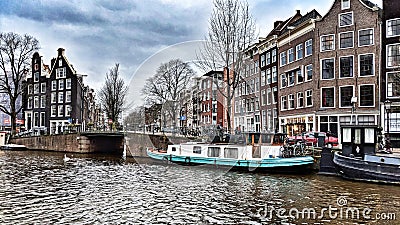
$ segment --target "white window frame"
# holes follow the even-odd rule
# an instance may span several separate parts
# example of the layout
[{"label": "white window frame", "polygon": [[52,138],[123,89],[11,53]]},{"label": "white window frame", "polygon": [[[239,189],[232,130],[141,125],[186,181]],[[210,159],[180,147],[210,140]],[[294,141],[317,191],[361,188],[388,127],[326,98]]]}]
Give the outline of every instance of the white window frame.
[{"label": "white window frame", "polygon": [[274,83],[278,82],[278,77],[277,68],[278,67],[274,66],[271,68],[272,74],[272,83]]},{"label": "white window frame", "polygon": [[[375,84],[371,83],[369,84],[362,84],[358,85],[358,107],[363,108],[371,108],[375,107],[376,97],[375,88]],[[371,106],[361,106],[361,86],[373,86],[373,105]]]},{"label": "white window frame", "polygon": [[[313,51],[313,43],[312,39],[310,39],[306,41],[304,47],[305,45],[304,52],[304,58],[309,56],[312,55]],[[310,45],[311,47],[311,53],[309,54],[307,54],[307,49]]]},{"label": "white window frame", "polygon": [[43,95],[40,97],[40,108],[45,108],[46,106],[46,97],[47,96]]},{"label": "white window frame", "polygon": [[267,88],[266,96],[267,100],[266,98],[267,102],[267,105],[271,105],[272,95],[272,90],[269,86],[269,88]]},{"label": "white window frame", "polygon": [[[376,71],[375,70],[375,54],[373,53],[366,53],[364,54],[359,54],[358,57],[358,76],[361,77],[371,77],[375,76]],[[365,56],[363,55],[372,55],[372,61],[373,65],[372,63],[373,74],[371,75],[369,75],[361,76],[361,56]]]},{"label": "white window frame", "polygon": [[72,82],[71,78],[67,78],[65,81],[65,88],[67,89],[71,89],[72,83]]},{"label": "white window frame", "polygon": [[[336,72],[335,69],[336,66],[335,57],[330,57],[332,58],[326,58],[320,59],[320,80],[334,80],[336,76],[335,73]],[[333,78],[327,79],[323,79],[322,74],[323,69],[323,65],[322,64],[323,60],[327,60],[328,59],[333,59],[334,66],[333,67]]]},{"label": "white window frame", "polygon": [[[354,48],[355,37],[354,36],[354,31],[345,31],[347,32],[343,32],[339,33],[339,49],[347,49]],[[346,34],[347,34],[350,33],[352,34],[352,46],[350,47],[343,47],[341,46],[341,42],[342,38],[341,35]]]},{"label": "white window frame", "polygon": [[[295,74],[296,78],[295,76],[295,82],[296,84],[300,84],[305,82],[305,76],[303,68],[303,66],[301,66],[301,69],[297,70]],[[301,76],[303,79],[304,80],[300,82],[298,78],[299,78],[299,71],[301,75]]]},{"label": "white window frame", "polygon": [[[296,61],[302,59],[303,59],[304,55],[303,43],[299,43],[301,44],[296,45],[296,54],[295,59]],[[301,57],[299,57],[299,54],[298,54],[301,50]]]},{"label": "white window frame", "polygon": [[[320,38],[320,52],[325,52],[334,51],[336,47],[335,44],[336,38],[335,34],[325,34],[327,35],[322,35]],[[323,47],[322,42],[323,44],[322,40],[325,36],[326,37],[329,36],[333,36],[333,45],[332,49],[330,49],[326,50],[321,47]]]},{"label": "white window frame", "polygon": [[400,33],[396,35],[389,35],[389,22],[396,20],[400,20],[400,18],[392,18],[394,19],[390,19],[386,21],[386,37],[395,37],[400,36]]},{"label": "white window frame", "polygon": [[64,105],[58,105],[57,109],[57,113],[58,117],[63,117],[64,115],[64,111],[63,113],[64,109]]},{"label": "white window frame", "polygon": [[[46,118],[45,112],[40,112],[40,125],[39,123],[40,127],[45,127],[46,125],[45,124],[46,120],[45,116]],[[44,116],[44,120],[43,118]]]},{"label": "white window frame", "polygon": [[[287,102],[287,96],[281,96],[281,111],[286,111],[287,109],[287,105],[288,107]],[[285,102],[284,100],[285,98]],[[284,104],[285,103],[287,104]]]},{"label": "white window frame", "polygon": [[[336,90],[335,86],[327,86],[325,87],[321,87],[320,90],[320,104],[321,108],[329,109],[330,108],[335,108],[336,104]],[[322,101],[323,95],[322,97],[323,89],[331,89],[332,87],[334,91],[333,94],[333,107],[324,107]]]},{"label": "white window frame", "polygon": [[[295,109],[295,95],[293,94],[289,94],[287,100],[288,98],[288,110],[292,110]],[[290,105],[290,102],[293,102],[293,107],[290,107],[291,103]]]},{"label": "white window frame", "polygon": [[[309,107],[313,107],[313,90],[311,89],[307,90],[306,90],[304,94],[305,97],[304,104],[306,108]],[[311,95],[311,105],[308,105],[307,102],[307,98],[310,96],[308,95],[310,91]]]},{"label": "white window frame", "polygon": [[271,62],[273,63],[277,61],[277,49],[276,48],[272,50],[271,53]]},{"label": "white window frame", "polygon": [[35,72],[34,75],[34,81],[35,83],[40,81],[40,73],[39,72]]},{"label": "white window frame", "polygon": [[[286,51],[283,51],[285,52],[281,52],[279,55],[280,59],[280,67],[282,67],[288,64],[288,59]],[[283,65],[283,59],[282,61],[284,55],[285,57],[285,61],[286,61]]]},{"label": "white window frame", "polygon": [[43,82],[43,84],[42,82],[40,86],[42,87],[40,87],[41,91],[40,89],[41,93],[46,93],[46,82]]},{"label": "white window frame", "polygon": [[[287,64],[293,63],[295,61],[296,57],[294,51],[294,50],[295,49],[291,48],[287,50]],[[292,56],[292,60],[290,60],[291,56]]]},{"label": "white window frame", "polygon": [[52,84],[51,89],[53,91],[57,90],[57,80],[52,80],[51,86]]},{"label": "white window frame", "polygon": [[40,92],[40,88],[39,83],[35,83],[34,86],[33,90],[34,88],[34,94],[39,94]]},{"label": "white window frame", "polygon": [[70,117],[71,115],[72,109],[71,105],[65,105],[65,115],[66,117]]},{"label": "white window frame", "polygon": [[65,99],[64,98],[64,92],[59,92],[58,95],[58,103],[63,103]]},{"label": "white window frame", "polygon": [[[338,14],[338,26],[342,28],[344,27],[353,26],[354,24],[354,15],[353,11],[349,11],[351,12],[347,12]],[[346,15],[344,14],[351,14],[352,19],[351,23],[352,22],[351,24],[347,25],[342,25],[340,24],[341,18],[342,15]]]},{"label": "white window frame", "polygon": [[51,105],[51,117],[56,117],[57,115],[57,106],[55,105]]},{"label": "white window frame", "polygon": [[[348,55],[346,56],[340,56],[339,59],[339,69],[338,73],[339,79],[345,79],[354,78],[355,76],[356,71],[355,68],[355,62],[354,55]],[[340,60],[343,58],[349,58],[347,57],[352,57],[353,61],[352,59],[352,63],[353,73],[351,77],[341,77],[341,65]]]},{"label": "white window frame", "polygon": [[[365,28],[367,29],[362,29],[358,30],[358,47],[362,47],[373,46],[374,44],[375,39],[374,36],[375,31],[374,33],[374,28]],[[367,45],[360,45],[360,33],[361,31],[365,31],[367,30],[372,30],[372,43]]]},{"label": "white window frame", "polygon": [[72,100],[72,92],[70,91],[66,91],[66,95],[65,100],[66,103],[70,103]]},{"label": "white window frame", "polygon": [[58,90],[64,90],[65,87],[64,83],[64,79],[60,79],[58,82]]},{"label": "white window frame", "polygon": [[[302,92],[298,92],[296,96],[297,98],[297,103],[296,107],[297,109],[304,108],[305,104],[304,93]],[[300,104],[300,99],[303,99],[303,104],[301,107]],[[302,97],[299,96],[302,95]]]},{"label": "white window frame", "polygon": [[[341,0],[341,9],[343,10],[350,9],[351,5],[351,4],[350,0],[345,1],[347,0]],[[346,2],[344,1],[348,2],[348,6],[346,7],[344,3]]]},{"label": "white window frame", "polygon": [[396,66],[389,65],[389,47],[394,46],[399,46],[398,49],[399,47],[399,51],[400,53],[400,43],[396,43],[392,44],[388,44],[386,47],[386,56],[387,68],[395,68],[400,67],[400,59],[398,65],[394,65]]},{"label": "white window frame", "polygon": [[309,71],[308,69],[311,65],[311,70],[312,76],[313,78],[314,73],[313,75],[313,71],[314,67],[313,69],[313,64],[309,64],[304,67],[305,72],[304,76],[305,82],[311,81],[314,79],[308,79],[308,71]]},{"label": "white window frame", "polygon": [[33,100],[34,105],[33,103],[34,106],[32,107],[36,108],[40,108],[40,100],[39,96],[34,96],[34,102]]},{"label": "white window frame", "polygon": [[393,96],[393,94],[389,95],[389,89],[390,89],[393,90],[393,86],[392,86],[389,88],[389,81],[388,80],[389,74],[399,74],[400,76],[400,71],[393,71],[391,72],[387,72],[386,75],[386,96],[387,94],[388,98],[393,99],[400,99],[400,94],[398,95]]},{"label": "white window frame", "polygon": [[29,97],[28,98],[28,103],[27,107],[28,109],[32,109],[33,107],[33,97],[31,96]]},{"label": "white window frame", "polygon": [[341,89],[347,87],[352,87],[353,90],[352,97],[355,97],[355,89],[354,85],[346,85],[342,86],[339,86],[339,108],[352,108],[352,106],[341,106],[342,102],[341,96],[342,97],[341,93]]},{"label": "white window frame", "polygon": [[277,92],[278,92],[278,87],[276,86],[272,88],[272,100],[273,104],[277,104],[277,101],[278,95],[276,95],[277,97],[276,99],[274,93]]}]

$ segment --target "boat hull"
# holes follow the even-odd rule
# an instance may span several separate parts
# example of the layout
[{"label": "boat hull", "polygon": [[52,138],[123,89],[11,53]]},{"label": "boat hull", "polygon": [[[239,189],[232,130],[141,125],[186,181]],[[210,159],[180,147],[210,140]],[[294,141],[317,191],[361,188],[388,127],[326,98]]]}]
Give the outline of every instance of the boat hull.
[{"label": "boat hull", "polygon": [[347,179],[362,181],[382,183],[396,184],[400,184],[400,169],[398,165],[383,163],[367,161],[361,159],[344,156],[337,152],[336,152],[334,156],[334,163],[338,174],[344,178]]},{"label": "boat hull", "polygon": [[23,145],[11,144],[6,144],[8,145],[4,145],[0,146],[0,149],[3,150],[21,151],[27,150],[27,147]]},{"label": "boat hull", "polygon": [[160,153],[147,150],[147,154],[150,158],[168,163],[170,162],[185,165],[195,166],[196,165],[203,165],[210,166],[216,168],[223,168],[225,169],[256,172],[268,172],[291,173],[310,173],[312,170],[312,166],[314,162],[313,158],[308,156],[304,157],[282,158],[272,158],[256,160],[243,160],[222,158],[210,157],[181,156],[165,153]]}]

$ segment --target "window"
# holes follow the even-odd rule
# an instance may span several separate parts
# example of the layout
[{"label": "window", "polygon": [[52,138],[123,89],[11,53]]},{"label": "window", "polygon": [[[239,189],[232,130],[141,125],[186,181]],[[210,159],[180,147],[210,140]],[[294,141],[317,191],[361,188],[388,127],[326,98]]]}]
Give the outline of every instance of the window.
[{"label": "window", "polygon": [[363,30],[359,30],[358,35],[359,33],[359,45],[360,47],[365,46],[373,45],[374,38],[373,40],[374,32],[374,30],[372,29],[365,29]]},{"label": "window", "polygon": [[286,74],[281,74],[281,88],[285,88],[287,85],[287,81]]},{"label": "window", "polygon": [[312,55],[312,39],[308,40],[305,42],[305,55],[306,57]]},{"label": "window", "polygon": [[29,95],[33,94],[33,86],[34,85],[30,84],[28,86],[28,94],[31,94]]},{"label": "window", "polygon": [[64,106],[62,105],[58,105],[58,117],[62,117],[63,115],[64,110]]},{"label": "window", "polygon": [[64,93],[63,92],[59,92],[58,95],[58,103],[63,103],[64,101]]},{"label": "window", "polygon": [[277,103],[278,95],[278,88],[277,87],[273,87],[272,91],[273,93],[272,98],[273,96],[273,104],[276,104]]},{"label": "window", "polygon": [[342,49],[351,48],[355,45],[353,44],[354,42],[354,34],[351,30],[351,32],[347,32],[343,33],[340,34],[340,48]]},{"label": "window", "polygon": [[334,107],[334,87],[329,87],[331,88],[322,88],[321,91],[321,106],[324,107]]},{"label": "window", "polygon": [[364,55],[360,55],[359,58],[359,63],[360,69],[359,67],[360,72],[360,76],[374,76],[374,55],[372,54],[366,54]]},{"label": "window", "polygon": [[312,96],[312,90],[307,90],[306,93],[306,106],[309,107],[313,105]]},{"label": "window", "polygon": [[387,36],[390,37],[396,36],[400,35],[400,18],[395,19],[389,20],[387,22]]},{"label": "window", "polygon": [[275,65],[273,68],[272,66],[272,83],[274,83],[278,81],[277,68]]},{"label": "window", "polygon": [[71,102],[71,91],[66,91],[66,102]]},{"label": "window", "polygon": [[56,92],[52,92],[51,95],[51,103],[56,103],[57,101],[57,93]]},{"label": "window", "polygon": [[34,98],[30,97],[28,99],[28,109],[32,109],[33,105],[33,99]]},{"label": "window", "polygon": [[281,110],[286,110],[287,108],[287,96],[281,96]]},{"label": "window", "polygon": [[395,67],[400,66],[400,44],[395,44],[391,45],[388,45],[387,48],[387,66],[390,67]]},{"label": "window", "polygon": [[34,94],[38,94],[40,92],[40,88],[38,83],[36,84],[34,84]]},{"label": "window", "polygon": [[261,102],[263,106],[266,105],[266,93],[264,89],[262,92],[261,98]]},{"label": "window", "polygon": [[289,100],[288,110],[289,109],[294,109],[294,94],[289,94],[288,98]]},{"label": "window", "polygon": [[45,116],[45,112],[41,112],[40,115],[40,125],[41,127],[45,127],[45,121],[46,123]]},{"label": "window", "polygon": [[56,110],[56,105],[52,105],[51,108],[51,117],[56,117],[57,109]]},{"label": "window", "polygon": [[65,108],[65,116],[71,116],[72,107],[70,105],[66,105]]},{"label": "window", "polygon": [[334,44],[335,40],[333,33],[332,35],[325,35],[321,37],[321,51],[330,51],[335,49],[335,42]]},{"label": "window", "polygon": [[271,73],[271,69],[268,69],[266,70],[267,84],[271,84],[272,80]]},{"label": "window", "polygon": [[288,50],[288,56],[289,60],[288,58],[290,64],[291,63],[294,61],[294,52],[293,48],[292,48]]},{"label": "window", "polygon": [[208,157],[219,157],[220,155],[220,147],[208,147]]},{"label": "window", "polygon": [[40,78],[39,72],[35,72],[34,75],[34,82],[39,82],[39,78]]},{"label": "window", "polygon": [[352,105],[351,100],[354,95],[354,87],[352,86],[346,86],[342,87],[339,87],[340,91],[340,107],[351,107]]},{"label": "window", "polygon": [[66,79],[66,89],[71,89],[71,78],[67,78],[69,79]]},{"label": "window", "polygon": [[268,52],[266,54],[266,65],[269,65],[271,62],[271,54],[272,53]]},{"label": "window", "polygon": [[266,63],[265,59],[265,55],[261,55],[261,67],[263,67],[267,64],[264,63]]},{"label": "window", "polygon": [[60,59],[58,60],[59,66],[60,68],[62,65],[62,59]]},{"label": "window", "polygon": [[270,105],[271,103],[271,88],[268,88],[267,91],[267,105]]},{"label": "window", "polygon": [[63,90],[64,88],[64,80],[62,79],[63,80],[59,80],[59,90]]},{"label": "window", "polygon": [[360,91],[359,89],[360,94],[360,98],[359,96],[360,102],[359,101],[360,107],[373,107],[374,105],[375,96],[374,95],[374,85],[360,85]]},{"label": "window", "polygon": [[353,77],[353,56],[348,56],[346,57],[341,57],[340,60],[340,78],[346,78]]},{"label": "window", "polygon": [[322,68],[322,79],[334,79],[334,59],[332,58],[328,59],[323,59],[321,60]]},{"label": "window", "polygon": [[34,114],[34,127],[39,127],[40,121],[39,114],[40,113],[36,112]]},{"label": "window", "polygon": [[302,70],[297,70],[296,74],[297,72],[297,82],[298,84],[304,82],[304,76],[302,72]]},{"label": "window", "polygon": [[46,83],[41,83],[41,93],[46,93]]},{"label": "window", "polygon": [[46,104],[46,96],[44,95],[43,94],[40,98],[40,108],[45,108]]},{"label": "window", "polygon": [[274,49],[272,51],[272,63],[276,62],[276,59],[277,51],[278,50]]},{"label": "window", "polygon": [[306,81],[308,81],[312,80],[313,74],[313,66],[311,63],[309,66],[308,64],[305,68],[306,72]]},{"label": "window", "polygon": [[282,52],[281,54],[280,52],[280,65],[282,66],[286,65],[287,61],[286,56],[286,52]]},{"label": "window", "polygon": [[297,95],[297,108],[303,108],[304,106],[304,96],[303,92],[298,92]]},{"label": "window", "polygon": [[288,86],[293,86],[295,83],[295,71],[292,71],[288,72]]},{"label": "window", "polygon": [[330,131],[333,134],[338,134],[338,117],[336,116],[321,116],[320,119],[320,129],[318,129],[322,132],[326,132]]},{"label": "window", "polygon": [[51,88],[52,91],[57,90],[57,82],[58,81],[54,80],[52,82],[52,90]]},{"label": "window", "polygon": [[39,108],[39,96],[35,96],[34,99],[34,108]]},{"label": "window", "polygon": [[342,0],[341,3],[341,9],[344,10],[345,9],[349,9],[350,7],[350,0]]},{"label": "window", "polygon": [[56,71],[56,79],[65,78],[66,76],[66,69],[65,67],[63,68],[57,68]]},{"label": "window", "polygon": [[296,60],[302,59],[303,57],[303,46],[304,45],[300,44],[296,46]]},{"label": "window", "polygon": [[392,73],[387,73],[387,96],[390,97],[400,97],[400,72],[390,72]]},{"label": "window", "polygon": [[348,13],[339,14],[339,26],[342,27],[349,26],[353,25],[353,14],[352,12],[348,12]]},{"label": "window", "polygon": [[262,71],[261,72],[261,86],[264,86],[266,83],[266,71],[264,70]]}]

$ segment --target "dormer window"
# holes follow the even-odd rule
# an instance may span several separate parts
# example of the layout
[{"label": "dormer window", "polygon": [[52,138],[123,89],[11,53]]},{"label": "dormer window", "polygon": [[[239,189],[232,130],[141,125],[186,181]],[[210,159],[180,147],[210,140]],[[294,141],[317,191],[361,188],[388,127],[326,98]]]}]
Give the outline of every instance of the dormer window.
[{"label": "dormer window", "polygon": [[350,7],[350,0],[342,0],[341,2],[341,6],[342,10],[349,9]]},{"label": "dormer window", "polygon": [[62,60],[60,59],[58,60],[59,66],[60,67],[62,67]]}]

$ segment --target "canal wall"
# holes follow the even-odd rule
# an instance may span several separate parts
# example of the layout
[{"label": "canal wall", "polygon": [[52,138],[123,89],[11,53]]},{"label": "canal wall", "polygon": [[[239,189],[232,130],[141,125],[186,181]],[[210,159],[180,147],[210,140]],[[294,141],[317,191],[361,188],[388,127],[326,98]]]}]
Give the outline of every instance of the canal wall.
[{"label": "canal wall", "polygon": [[25,145],[28,149],[33,150],[55,151],[60,152],[83,153],[99,153],[118,154],[122,154],[123,150],[123,142],[124,138],[123,134],[111,134],[101,133],[81,134],[76,133],[72,134],[65,134],[44,136],[22,137],[16,138],[12,138],[10,142],[16,144]]}]

